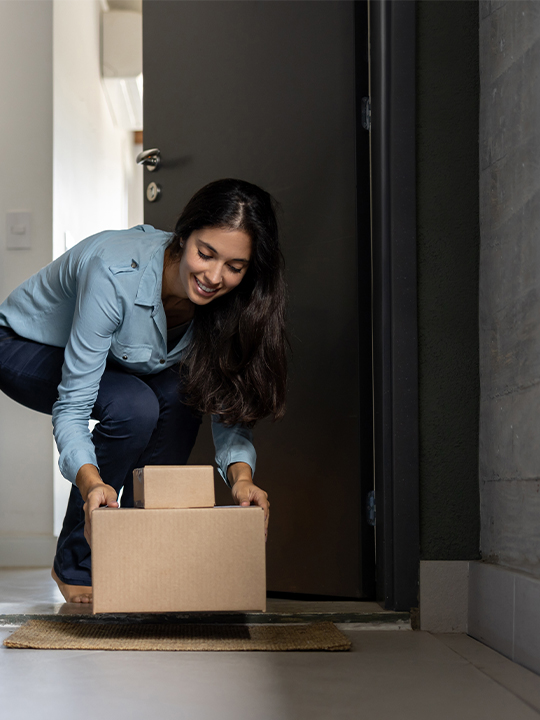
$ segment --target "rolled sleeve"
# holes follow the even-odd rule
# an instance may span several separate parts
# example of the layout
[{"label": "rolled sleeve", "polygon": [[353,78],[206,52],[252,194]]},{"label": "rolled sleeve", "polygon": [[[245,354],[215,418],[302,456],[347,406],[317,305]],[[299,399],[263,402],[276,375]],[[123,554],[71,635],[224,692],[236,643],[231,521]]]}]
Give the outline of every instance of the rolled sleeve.
[{"label": "rolled sleeve", "polygon": [[227,472],[229,465],[238,462],[242,462],[247,463],[251,468],[253,476],[255,472],[256,460],[256,452],[253,443],[253,433],[251,429],[241,425],[236,425],[229,427],[225,426],[216,416],[212,416],[212,431],[216,454],[215,458],[218,470],[228,486],[230,486],[227,476]]},{"label": "rolled sleeve", "polygon": [[70,336],[65,351],[61,382],[58,388],[58,398],[53,407],[52,418],[54,435],[60,455],[59,464],[61,473],[73,483],[81,466],[87,463],[98,465],[89,429],[89,419],[98,394],[100,380],[104,371],[113,333],[121,323],[120,307],[113,279],[99,257],[92,257],[78,279],[77,296]]}]

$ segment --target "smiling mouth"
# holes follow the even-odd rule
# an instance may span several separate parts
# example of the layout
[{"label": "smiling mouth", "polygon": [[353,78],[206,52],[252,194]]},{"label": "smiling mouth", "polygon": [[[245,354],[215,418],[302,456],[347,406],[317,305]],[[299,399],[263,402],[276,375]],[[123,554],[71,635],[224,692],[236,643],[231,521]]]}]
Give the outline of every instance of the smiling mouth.
[{"label": "smiling mouth", "polygon": [[215,294],[219,288],[210,288],[206,286],[204,286],[195,276],[195,280],[197,284],[197,285],[204,294],[211,295]]}]

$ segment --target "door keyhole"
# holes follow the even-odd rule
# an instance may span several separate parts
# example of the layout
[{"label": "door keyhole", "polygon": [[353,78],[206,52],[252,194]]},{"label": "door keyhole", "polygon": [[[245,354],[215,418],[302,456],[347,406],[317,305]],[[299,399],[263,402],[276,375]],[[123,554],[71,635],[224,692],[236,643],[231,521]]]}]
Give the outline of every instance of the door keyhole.
[{"label": "door keyhole", "polygon": [[159,198],[161,194],[161,186],[154,182],[152,182],[147,185],[146,194],[147,200],[150,202],[156,202]]}]

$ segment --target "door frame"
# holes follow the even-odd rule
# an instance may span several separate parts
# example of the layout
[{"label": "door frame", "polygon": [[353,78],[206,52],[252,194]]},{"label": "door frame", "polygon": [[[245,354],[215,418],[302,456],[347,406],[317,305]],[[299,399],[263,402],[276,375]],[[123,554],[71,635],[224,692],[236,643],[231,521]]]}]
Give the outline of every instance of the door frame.
[{"label": "door frame", "polygon": [[412,0],[368,0],[370,46],[372,222],[372,295],[374,470],[376,506],[376,598],[388,609],[407,611],[418,606],[419,565],[420,557],[419,510],[418,355],[417,308],[416,204],[415,105],[415,44],[416,2]]},{"label": "door frame", "polygon": [[[416,258],[415,83],[415,38],[416,0],[355,0],[357,136],[357,216],[360,404],[359,413],[360,490],[359,497],[361,562],[358,571],[362,598],[375,598],[389,609],[406,611],[418,606],[419,544],[418,368]],[[375,529],[366,519],[367,500],[374,487],[377,509]],[[361,125],[363,97],[371,97],[371,132]],[[369,32],[369,53],[365,48]]]},{"label": "door frame", "polygon": [[360,508],[360,555],[359,580],[360,596],[369,600],[376,596],[375,529],[369,518],[369,498],[374,488],[373,401],[372,305],[371,191],[370,146],[370,134],[362,124],[363,100],[369,96],[369,0],[354,0],[355,47],[355,94],[356,116],[356,184],[357,190],[356,213],[356,223],[358,258],[358,307],[359,341],[358,345],[359,429]]}]

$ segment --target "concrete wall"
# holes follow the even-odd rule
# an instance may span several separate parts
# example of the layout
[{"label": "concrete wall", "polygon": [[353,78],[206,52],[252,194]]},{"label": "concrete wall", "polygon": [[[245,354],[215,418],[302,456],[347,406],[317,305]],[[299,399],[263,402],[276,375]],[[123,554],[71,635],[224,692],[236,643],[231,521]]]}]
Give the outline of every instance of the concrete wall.
[{"label": "concrete wall", "polygon": [[481,79],[480,142],[481,230],[480,319],[481,396],[480,435],[481,547],[484,559],[540,575],[540,194],[540,2],[480,2],[480,57]]},{"label": "concrete wall", "polygon": [[[2,172],[0,176],[0,300],[4,299],[13,288],[52,259],[52,163],[53,107],[52,38],[53,0],[0,1],[0,26],[3,32],[0,47],[0,154],[2,160]],[[50,418],[21,407],[0,393],[0,564],[42,564],[50,559],[54,548],[53,525],[53,455]],[[6,250],[5,235],[6,213],[18,210],[31,211],[33,244],[30,250]]]},{"label": "concrete wall", "polygon": [[478,367],[478,255],[479,251],[478,194],[478,2],[467,0],[462,2],[421,0],[417,4],[417,181],[419,345],[421,555],[423,561],[467,560],[479,557],[478,429],[479,386]]}]

